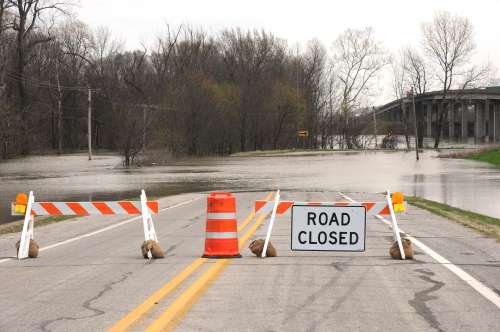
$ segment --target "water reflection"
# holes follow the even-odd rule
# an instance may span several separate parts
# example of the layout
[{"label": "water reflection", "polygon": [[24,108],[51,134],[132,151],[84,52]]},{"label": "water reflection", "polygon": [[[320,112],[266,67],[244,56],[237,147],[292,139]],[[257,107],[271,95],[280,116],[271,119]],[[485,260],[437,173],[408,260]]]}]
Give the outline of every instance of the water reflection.
[{"label": "water reflection", "polygon": [[[265,191],[280,188],[287,191],[344,191],[381,192],[389,189],[402,191],[406,194],[424,197],[465,209],[500,217],[500,169],[472,161],[436,158],[436,153],[426,151],[419,162],[415,161],[413,153],[397,152],[386,152],[327,153],[319,155],[307,155],[301,154],[285,157],[248,157],[208,158],[180,161],[168,166],[145,167],[126,170],[116,167],[121,164],[120,158],[113,155],[102,155],[90,162],[82,155],[32,157],[0,163],[0,221],[5,222],[12,219],[9,215],[9,203],[15,196],[16,192],[34,190],[37,200],[114,200],[139,196],[140,189],[147,189],[148,195],[157,197],[187,192],[196,192],[213,190],[254,191]],[[294,193],[286,193],[291,199]]]}]

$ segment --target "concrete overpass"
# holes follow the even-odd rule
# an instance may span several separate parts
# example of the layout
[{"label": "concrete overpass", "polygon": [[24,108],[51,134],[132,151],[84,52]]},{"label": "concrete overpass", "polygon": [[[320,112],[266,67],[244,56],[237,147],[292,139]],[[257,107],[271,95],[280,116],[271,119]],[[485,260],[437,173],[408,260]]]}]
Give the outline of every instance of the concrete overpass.
[{"label": "concrete overpass", "polygon": [[[500,86],[476,89],[456,90],[449,91],[444,100],[442,91],[435,91],[422,94],[415,97],[415,103],[420,137],[436,137],[438,115],[443,109],[443,103],[449,103],[447,115],[445,113],[442,129],[442,137],[451,141],[458,141],[465,142],[472,138],[477,143],[489,143],[500,142]],[[408,118],[411,122],[410,133],[413,133],[413,119],[411,97],[403,100],[396,100],[375,109],[377,119],[383,120],[393,123],[403,124],[403,119]]]}]

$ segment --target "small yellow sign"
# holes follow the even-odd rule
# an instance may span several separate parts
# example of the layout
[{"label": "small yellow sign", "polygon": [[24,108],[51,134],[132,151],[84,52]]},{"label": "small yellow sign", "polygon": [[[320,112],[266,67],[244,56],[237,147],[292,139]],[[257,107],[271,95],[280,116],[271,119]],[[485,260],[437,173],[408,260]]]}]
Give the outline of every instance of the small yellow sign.
[{"label": "small yellow sign", "polygon": [[395,192],[393,193],[392,194],[392,198],[393,208],[395,213],[401,212],[405,212],[406,208],[404,201],[404,195],[400,192]]},{"label": "small yellow sign", "polygon": [[15,203],[11,203],[11,215],[25,215],[26,211],[26,205],[20,205]]},{"label": "small yellow sign", "polygon": [[309,136],[309,132],[306,130],[302,130],[304,131],[298,131],[298,137],[307,137]]},{"label": "small yellow sign", "polygon": [[401,212],[405,212],[406,208],[405,210],[405,204],[403,203],[395,203],[397,204],[393,204],[393,208],[395,213]]}]

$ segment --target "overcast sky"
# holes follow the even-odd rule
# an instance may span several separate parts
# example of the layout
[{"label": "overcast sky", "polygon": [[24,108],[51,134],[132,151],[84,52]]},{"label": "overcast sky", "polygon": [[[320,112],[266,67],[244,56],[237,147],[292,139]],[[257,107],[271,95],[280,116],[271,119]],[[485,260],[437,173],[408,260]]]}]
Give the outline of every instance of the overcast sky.
[{"label": "overcast sky", "polygon": [[[496,67],[500,67],[500,0],[420,0],[416,1],[398,0],[358,0],[342,1],[342,5],[334,1],[305,0],[301,1],[289,0],[173,0],[150,0],[146,1],[128,0],[81,0],[80,5],[76,10],[78,17],[92,27],[103,26],[109,27],[114,36],[124,40],[127,48],[139,48],[141,42],[151,44],[167,23],[172,25],[187,24],[215,33],[227,27],[239,27],[247,29],[264,29],[276,36],[287,40],[290,45],[298,43],[304,45],[309,39],[318,38],[330,51],[332,43],[338,35],[348,28],[361,28],[370,26],[374,28],[377,39],[381,41],[386,49],[393,52],[408,44],[419,46],[421,39],[421,23],[432,19],[435,10],[446,10],[469,18],[474,26],[477,49],[474,59],[478,62],[490,60]],[[388,88],[377,101],[377,103],[388,101],[392,96]],[[388,84],[386,79],[382,86]]]}]

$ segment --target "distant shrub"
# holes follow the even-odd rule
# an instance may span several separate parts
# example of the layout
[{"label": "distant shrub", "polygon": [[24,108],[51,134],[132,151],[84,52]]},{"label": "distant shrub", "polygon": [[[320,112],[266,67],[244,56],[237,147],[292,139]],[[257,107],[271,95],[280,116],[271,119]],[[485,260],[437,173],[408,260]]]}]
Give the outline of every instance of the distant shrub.
[{"label": "distant shrub", "polygon": [[396,137],[397,136],[385,136],[382,141],[381,147],[383,148],[381,149],[396,149],[397,145],[398,145],[398,141]]}]

